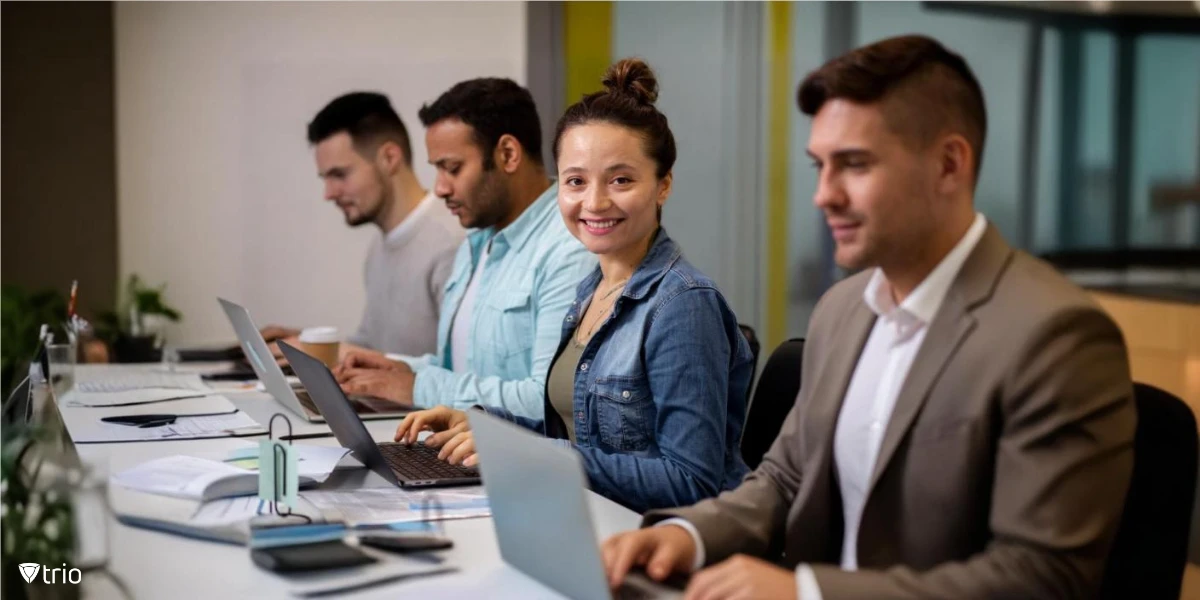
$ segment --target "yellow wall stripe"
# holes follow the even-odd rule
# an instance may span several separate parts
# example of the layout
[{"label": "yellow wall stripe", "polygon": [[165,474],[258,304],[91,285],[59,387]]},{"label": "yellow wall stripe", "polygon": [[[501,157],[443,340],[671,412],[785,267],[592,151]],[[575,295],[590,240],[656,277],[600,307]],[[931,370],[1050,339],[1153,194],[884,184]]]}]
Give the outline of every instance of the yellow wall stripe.
[{"label": "yellow wall stripe", "polygon": [[766,278],[766,351],[771,351],[782,342],[787,334],[788,246],[788,234],[790,119],[793,109],[794,85],[791,79],[791,44],[792,6],[790,2],[769,2],[769,31],[767,53],[769,68],[767,127],[767,153]]},{"label": "yellow wall stripe", "polygon": [[563,4],[563,38],[566,94],[564,99],[566,107],[575,103],[585,94],[602,89],[601,78],[612,61],[612,19],[613,3],[608,1],[585,2],[571,1]]}]

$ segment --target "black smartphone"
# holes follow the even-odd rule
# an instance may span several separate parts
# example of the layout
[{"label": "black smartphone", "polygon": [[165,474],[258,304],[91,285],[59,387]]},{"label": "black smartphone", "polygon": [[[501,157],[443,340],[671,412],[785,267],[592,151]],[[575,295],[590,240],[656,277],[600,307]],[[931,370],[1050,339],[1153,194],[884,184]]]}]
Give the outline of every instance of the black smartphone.
[{"label": "black smartphone", "polygon": [[378,562],[375,558],[340,540],[333,540],[306,544],[259,548],[251,550],[252,561],[260,567],[275,572],[283,573],[305,571],[314,571],[358,566]]},{"label": "black smartphone", "polygon": [[201,379],[207,381],[249,381],[257,379],[257,374],[252,370],[248,369],[246,370],[235,370],[201,374]]},{"label": "black smartphone", "polygon": [[401,553],[421,552],[448,549],[453,546],[453,541],[445,537],[417,535],[407,535],[403,536],[359,536],[359,543],[363,545],[392,552]]}]

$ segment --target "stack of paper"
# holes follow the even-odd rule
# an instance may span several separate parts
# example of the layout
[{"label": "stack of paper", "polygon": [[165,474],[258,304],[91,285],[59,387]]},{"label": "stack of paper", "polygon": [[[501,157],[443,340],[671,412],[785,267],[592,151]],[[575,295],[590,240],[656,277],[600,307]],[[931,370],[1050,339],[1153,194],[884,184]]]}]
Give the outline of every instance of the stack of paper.
[{"label": "stack of paper", "polygon": [[197,374],[153,372],[113,373],[96,373],[81,370],[74,388],[67,392],[60,401],[69,406],[96,407],[128,406],[204,396],[215,393],[213,389],[206,385]]},{"label": "stack of paper", "polygon": [[75,390],[68,391],[62,398],[62,402],[68,406],[81,407],[107,407],[130,406],[201,397],[216,393],[212,391],[184,390],[164,388],[149,388],[117,392],[108,392],[86,393]]},{"label": "stack of paper", "polygon": [[77,375],[76,390],[83,394],[124,392],[147,389],[169,389],[177,391],[206,391],[210,390],[197,373],[183,373],[148,371],[126,372],[121,373],[101,372],[95,373],[81,369]]},{"label": "stack of paper", "polygon": [[[111,478],[114,484],[149,493],[198,500],[204,500],[257,493],[258,487],[258,470],[235,466],[228,462],[183,455],[176,455],[153,460],[118,473]],[[298,455],[300,486],[319,483],[327,479],[339,462],[349,452],[346,448],[302,445],[296,444],[292,448]],[[244,460],[239,453],[234,460]]]}]

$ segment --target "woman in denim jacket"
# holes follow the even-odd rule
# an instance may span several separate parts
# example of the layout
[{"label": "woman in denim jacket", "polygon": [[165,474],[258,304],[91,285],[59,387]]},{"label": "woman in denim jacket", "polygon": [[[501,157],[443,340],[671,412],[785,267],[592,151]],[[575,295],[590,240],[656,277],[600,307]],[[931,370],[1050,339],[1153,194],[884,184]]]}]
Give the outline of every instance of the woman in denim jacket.
[{"label": "woman in denim jacket", "polygon": [[[654,106],[658,85],[650,68],[640,60],[626,59],[611,67],[603,80],[606,90],[589,95],[568,109],[557,126],[554,148],[560,183],[559,205],[568,229],[599,259],[599,268],[577,287],[577,299],[564,317],[561,342],[547,380],[544,420],[516,417],[497,407],[479,407],[575,448],[582,456],[591,489],[636,511],[691,504],[736,486],[747,471],[738,446],[745,417],[752,358],[735,317],[713,282],[688,262],[660,224],[662,206],[670,194],[676,147],[665,117]],[[446,407],[411,413],[397,429],[396,439],[413,443],[422,429],[435,431],[424,444],[442,448],[440,456],[452,463],[475,464],[474,444],[464,412]]]}]

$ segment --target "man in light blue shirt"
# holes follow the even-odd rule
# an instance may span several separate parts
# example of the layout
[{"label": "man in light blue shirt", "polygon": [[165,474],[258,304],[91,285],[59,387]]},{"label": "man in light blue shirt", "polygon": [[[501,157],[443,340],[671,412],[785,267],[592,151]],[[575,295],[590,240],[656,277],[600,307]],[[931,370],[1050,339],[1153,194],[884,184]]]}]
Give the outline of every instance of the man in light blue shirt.
[{"label": "man in light blue shirt", "polygon": [[575,296],[575,287],[596,266],[596,259],[567,231],[557,206],[557,186],[548,178],[541,157],[541,132],[535,105],[528,91],[507,79],[483,78],[461,82],[420,110],[430,162],[438,169],[434,192],[471,232],[458,250],[446,287],[438,324],[437,353],[418,357],[359,352],[349,353],[336,373],[346,393],[374,395],[407,406],[429,407],[442,404],[462,408],[479,404],[500,407],[518,415],[542,418],[546,375],[559,343],[562,320]]}]

